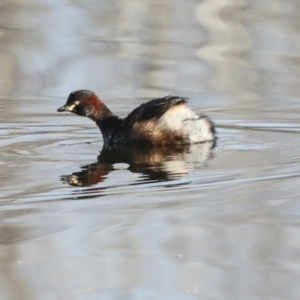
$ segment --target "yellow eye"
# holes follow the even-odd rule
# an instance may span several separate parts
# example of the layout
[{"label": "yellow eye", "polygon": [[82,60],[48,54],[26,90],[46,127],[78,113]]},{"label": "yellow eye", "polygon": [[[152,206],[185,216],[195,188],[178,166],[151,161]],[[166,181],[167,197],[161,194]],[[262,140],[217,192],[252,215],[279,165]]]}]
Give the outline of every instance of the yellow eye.
[{"label": "yellow eye", "polygon": [[78,100],[73,103],[76,105],[78,105],[80,102]]}]

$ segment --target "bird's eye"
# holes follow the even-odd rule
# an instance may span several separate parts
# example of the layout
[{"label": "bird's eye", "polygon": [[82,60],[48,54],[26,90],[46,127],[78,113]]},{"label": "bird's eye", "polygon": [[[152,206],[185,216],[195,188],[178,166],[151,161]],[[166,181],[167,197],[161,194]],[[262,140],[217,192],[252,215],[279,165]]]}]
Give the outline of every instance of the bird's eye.
[{"label": "bird's eye", "polygon": [[74,102],[75,105],[78,105],[79,103],[78,99],[77,101]]}]

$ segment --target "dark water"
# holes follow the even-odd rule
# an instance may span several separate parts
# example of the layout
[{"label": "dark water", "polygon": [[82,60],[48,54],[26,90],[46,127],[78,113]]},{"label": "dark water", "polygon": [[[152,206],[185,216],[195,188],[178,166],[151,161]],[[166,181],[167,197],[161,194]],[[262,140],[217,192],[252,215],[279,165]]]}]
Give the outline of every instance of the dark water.
[{"label": "dark water", "polygon": [[[0,1],[0,165],[1,192],[0,221],[0,299],[247,299],[299,299],[300,295],[300,176],[299,131],[300,95],[299,80],[300,66],[299,5],[297,1],[177,1]],[[69,114],[57,114],[56,109],[63,104],[71,91],[82,88],[93,89],[115,113],[124,116],[139,104],[152,97],[176,94],[190,98],[190,105],[198,112],[205,112],[216,122],[218,134],[217,146],[207,144],[193,146],[189,151],[102,152],[102,138],[98,130],[89,120]]]}]

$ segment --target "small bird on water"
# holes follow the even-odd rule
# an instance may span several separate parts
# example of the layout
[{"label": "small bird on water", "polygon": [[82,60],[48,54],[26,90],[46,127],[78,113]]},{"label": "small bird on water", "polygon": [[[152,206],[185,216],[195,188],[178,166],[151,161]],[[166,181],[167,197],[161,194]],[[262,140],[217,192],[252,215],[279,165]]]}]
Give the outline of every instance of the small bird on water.
[{"label": "small bird on water", "polygon": [[68,111],[78,115],[87,117],[93,120],[101,130],[105,146],[116,144],[130,145],[161,146],[185,145],[216,140],[215,129],[213,122],[205,115],[197,115],[193,110],[186,106],[187,98],[176,96],[168,96],[148,101],[139,106],[135,109],[125,118],[121,118],[113,114],[109,109],[99,98],[95,93],[89,90],[79,90],[71,93],[68,98],[67,103],[56,111],[61,112]]}]

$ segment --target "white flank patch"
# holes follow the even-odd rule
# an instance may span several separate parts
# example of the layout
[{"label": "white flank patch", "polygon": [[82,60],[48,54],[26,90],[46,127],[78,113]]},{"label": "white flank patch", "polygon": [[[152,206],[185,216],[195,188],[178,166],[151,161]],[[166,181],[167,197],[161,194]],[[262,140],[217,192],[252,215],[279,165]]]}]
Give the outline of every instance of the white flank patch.
[{"label": "white flank patch", "polygon": [[159,120],[159,124],[163,129],[167,129],[171,131],[181,131],[183,127],[183,123],[186,119],[197,118],[199,117],[189,108],[182,104],[183,105],[179,105],[172,107],[167,111],[165,113]]},{"label": "white flank patch", "polygon": [[214,140],[214,136],[212,132],[211,131],[211,125],[207,117],[198,117],[198,119],[188,119],[183,122],[184,123],[182,132],[188,134],[191,143],[195,143],[199,142],[210,141]]},{"label": "white flank patch", "polygon": [[160,127],[164,130],[169,130],[173,132],[178,132],[178,133],[189,137],[191,143],[201,142],[214,140],[214,136],[211,130],[211,125],[209,120],[206,116],[201,117],[195,114],[191,109],[184,105],[179,105],[171,108],[159,119],[159,123]]}]

